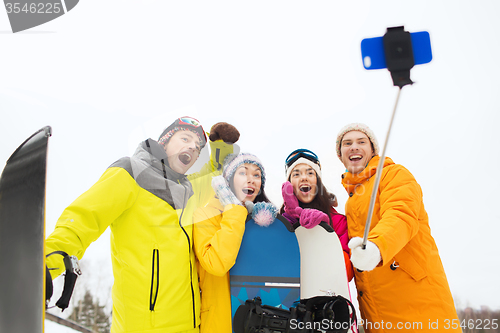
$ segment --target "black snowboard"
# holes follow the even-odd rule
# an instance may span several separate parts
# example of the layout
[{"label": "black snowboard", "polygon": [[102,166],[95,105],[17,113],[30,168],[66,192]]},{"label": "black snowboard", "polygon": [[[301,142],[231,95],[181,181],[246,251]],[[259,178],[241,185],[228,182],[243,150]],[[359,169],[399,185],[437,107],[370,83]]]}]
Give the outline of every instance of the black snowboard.
[{"label": "black snowboard", "polygon": [[21,144],[8,160],[0,178],[0,332],[33,333],[43,333],[43,323],[45,308],[45,298],[44,294],[45,278],[44,237],[45,225],[45,193],[47,149],[48,139],[51,134],[51,128],[47,126],[38,131]]}]

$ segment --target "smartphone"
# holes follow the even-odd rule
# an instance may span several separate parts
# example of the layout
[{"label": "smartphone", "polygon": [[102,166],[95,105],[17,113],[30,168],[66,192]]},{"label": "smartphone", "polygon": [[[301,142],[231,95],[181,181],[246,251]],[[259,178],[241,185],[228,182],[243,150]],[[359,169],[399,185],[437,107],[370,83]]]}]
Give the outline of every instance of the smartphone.
[{"label": "smartphone", "polygon": [[[383,41],[383,37],[371,38],[363,39],[361,43],[361,50],[363,65],[365,69],[369,70],[382,69],[387,68],[386,63]],[[418,65],[428,63],[432,60],[432,55],[429,32],[424,31],[418,32],[410,33],[415,65]]]}]

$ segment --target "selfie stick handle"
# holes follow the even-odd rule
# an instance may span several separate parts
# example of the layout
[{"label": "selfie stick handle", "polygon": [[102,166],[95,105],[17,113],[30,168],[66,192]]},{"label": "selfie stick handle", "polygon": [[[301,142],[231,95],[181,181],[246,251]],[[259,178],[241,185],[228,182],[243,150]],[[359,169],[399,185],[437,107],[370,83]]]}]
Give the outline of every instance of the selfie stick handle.
[{"label": "selfie stick handle", "polygon": [[402,87],[399,87],[397,96],[395,104],[390,122],[383,149],[378,165],[375,177],[375,181],[372,192],[370,202],[366,224],[365,225],[363,241],[362,245],[362,249],[366,249],[366,245],[372,217],[375,203],[379,185],[383,167],[385,159],[385,154],[391,130],[397,107]]}]

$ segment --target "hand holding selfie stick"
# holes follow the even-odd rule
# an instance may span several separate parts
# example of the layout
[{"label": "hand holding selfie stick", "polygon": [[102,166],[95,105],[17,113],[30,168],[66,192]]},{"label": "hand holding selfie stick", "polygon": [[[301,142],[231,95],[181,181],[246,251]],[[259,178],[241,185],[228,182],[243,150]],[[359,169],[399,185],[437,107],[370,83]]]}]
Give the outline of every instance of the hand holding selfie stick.
[{"label": "hand holding selfie stick", "polygon": [[363,241],[361,246],[363,250],[366,249],[367,240],[379,185],[385,159],[385,154],[401,91],[404,86],[408,84],[413,84],[410,78],[410,71],[415,63],[413,55],[412,40],[409,32],[405,32],[403,27],[388,28],[386,33],[383,37],[383,47],[387,68],[391,73],[394,85],[399,87],[398,93],[386,137],[383,150],[379,161],[375,177],[375,181],[372,192],[369,207],[367,219],[365,225]]}]

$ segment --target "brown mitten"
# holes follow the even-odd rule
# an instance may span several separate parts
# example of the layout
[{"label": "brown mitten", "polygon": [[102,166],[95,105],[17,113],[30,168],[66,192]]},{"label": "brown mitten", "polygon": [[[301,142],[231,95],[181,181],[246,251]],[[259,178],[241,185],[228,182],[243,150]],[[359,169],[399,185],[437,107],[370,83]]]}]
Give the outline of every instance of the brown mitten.
[{"label": "brown mitten", "polygon": [[220,122],[213,125],[210,132],[209,137],[210,140],[213,141],[221,140],[227,143],[231,143],[233,144],[238,141],[240,134],[238,130],[232,125],[224,122]]}]

